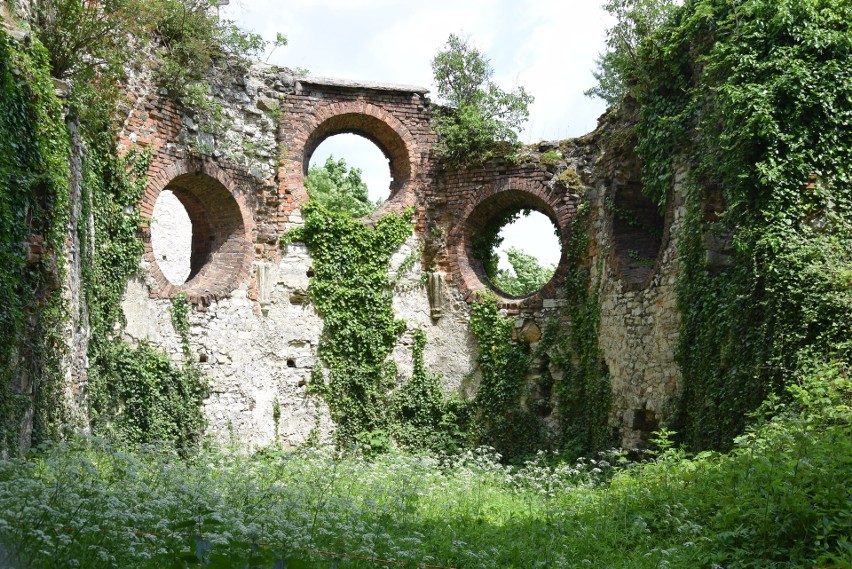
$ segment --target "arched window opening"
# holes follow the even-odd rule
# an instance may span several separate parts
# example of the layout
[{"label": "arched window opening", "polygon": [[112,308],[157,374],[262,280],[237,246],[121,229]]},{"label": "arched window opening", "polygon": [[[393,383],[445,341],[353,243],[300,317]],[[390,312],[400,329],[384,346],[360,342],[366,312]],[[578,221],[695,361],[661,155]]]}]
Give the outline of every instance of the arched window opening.
[{"label": "arched window opening", "polygon": [[168,297],[184,291],[194,302],[205,303],[224,297],[232,291],[242,279],[247,277],[251,262],[253,247],[247,227],[247,217],[232,191],[216,178],[194,169],[173,178],[155,194],[154,205],[151,209],[150,229],[147,233],[145,259],[152,264],[152,275],[158,294]]},{"label": "arched window opening", "polygon": [[627,284],[640,286],[647,282],[654,269],[663,241],[665,226],[665,220],[656,204],[642,193],[642,187],[640,183],[629,182],[616,187],[614,197],[605,197],[605,207],[611,217],[613,242],[615,255],[615,265],[621,277]]},{"label": "arched window opening", "polygon": [[354,217],[363,217],[370,214],[390,197],[392,180],[388,158],[377,145],[365,137],[350,133],[345,133],[329,137],[319,144],[311,156],[305,185],[311,199],[320,201],[323,205],[335,211],[347,212]]},{"label": "arched window opening", "polygon": [[511,190],[498,193],[480,203],[466,220],[466,239],[470,265],[482,283],[506,298],[526,298],[534,295],[543,289],[553,278],[563,256],[562,247],[562,231],[558,226],[551,206],[533,194],[521,191]]},{"label": "arched window opening", "polygon": [[182,285],[190,278],[193,234],[191,219],[185,207],[171,190],[163,190],[159,195],[154,206],[151,228],[151,243],[155,259],[166,279],[173,285]]}]

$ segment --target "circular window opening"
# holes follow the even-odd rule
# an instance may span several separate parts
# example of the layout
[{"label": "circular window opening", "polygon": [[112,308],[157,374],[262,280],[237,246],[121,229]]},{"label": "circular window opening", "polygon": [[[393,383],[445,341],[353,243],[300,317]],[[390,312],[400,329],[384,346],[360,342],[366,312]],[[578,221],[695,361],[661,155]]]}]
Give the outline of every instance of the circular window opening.
[{"label": "circular window opening", "polygon": [[324,140],[311,155],[305,186],[311,200],[316,200],[330,210],[349,214],[353,217],[363,217],[369,215],[389,198],[391,191],[391,178],[389,160],[378,146],[366,138],[351,133],[332,136]]},{"label": "circular window opening", "polygon": [[223,297],[235,288],[241,279],[247,277],[252,255],[252,243],[246,228],[247,219],[234,196],[219,180],[200,172],[192,172],[175,177],[159,193],[155,202],[150,228],[150,252],[147,257],[157,269],[154,273],[164,294],[170,295],[177,291],[184,291],[197,298],[209,300]]},{"label": "circular window opening", "polygon": [[191,272],[192,238],[192,223],[187,210],[171,190],[163,190],[159,195],[154,206],[151,227],[151,243],[154,256],[157,263],[165,278],[173,285],[182,285],[189,279]]},{"label": "circular window opening", "polygon": [[549,216],[533,208],[516,206],[505,210],[492,218],[475,239],[473,245],[473,256],[480,261],[488,284],[498,292],[506,296],[522,298],[529,296],[544,288],[553,277],[562,255],[562,248],[558,228]]}]

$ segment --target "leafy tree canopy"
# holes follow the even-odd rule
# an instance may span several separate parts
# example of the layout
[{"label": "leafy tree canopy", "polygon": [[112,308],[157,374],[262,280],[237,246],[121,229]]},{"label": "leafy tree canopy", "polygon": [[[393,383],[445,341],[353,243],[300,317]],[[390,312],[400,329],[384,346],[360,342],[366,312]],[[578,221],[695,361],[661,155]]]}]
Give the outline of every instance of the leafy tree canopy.
[{"label": "leafy tree canopy", "polygon": [[507,93],[492,81],[494,71],[488,59],[466,39],[451,33],[444,47],[432,61],[432,68],[439,98],[450,108],[435,118],[435,128],[440,138],[439,151],[450,164],[465,165],[480,163],[492,156],[495,143],[501,142],[517,143],[517,131],[529,116],[528,106],[533,102],[533,97],[519,86]]},{"label": "leafy tree canopy", "polygon": [[501,290],[506,293],[517,296],[527,296],[537,291],[546,285],[548,281],[552,278],[556,268],[551,265],[541,265],[537,258],[515,247],[511,247],[506,251],[511,269],[499,269],[493,277],[494,284]]},{"label": "leafy tree canopy", "polygon": [[584,92],[587,96],[600,97],[610,105],[617,105],[630,90],[631,85],[637,83],[640,79],[636,70],[640,68],[638,50],[639,44],[665,22],[677,4],[676,0],[608,0],[603,7],[617,19],[616,24],[607,31],[607,51],[599,56],[596,62],[598,68],[592,72],[598,84]]},{"label": "leafy tree canopy", "polygon": [[332,212],[345,213],[356,218],[368,215],[374,211],[378,204],[372,203],[369,198],[367,186],[361,177],[362,172],[360,168],[348,168],[344,158],[335,160],[334,156],[329,156],[323,165],[310,167],[305,184],[310,198]]}]

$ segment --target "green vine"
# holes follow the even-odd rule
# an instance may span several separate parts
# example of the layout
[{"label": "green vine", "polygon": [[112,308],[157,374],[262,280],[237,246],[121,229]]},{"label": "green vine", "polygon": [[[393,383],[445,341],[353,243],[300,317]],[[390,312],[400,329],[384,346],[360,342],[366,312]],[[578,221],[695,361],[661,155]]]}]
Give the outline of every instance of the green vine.
[{"label": "green vine", "polygon": [[[15,42],[0,28],[0,265],[4,268],[0,273],[0,452],[12,452],[18,446],[24,415],[34,400],[36,412],[33,436],[35,443],[56,434],[63,416],[60,330],[63,308],[58,288],[64,268],[62,258],[65,224],[67,217],[69,136],[63,119],[61,105],[54,93],[49,71],[48,54],[35,38],[25,47]],[[34,237],[41,240],[41,255],[29,259],[25,244]]]},{"label": "green vine", "polygon": [[551,445],[545,426],[537,415],[522,407],[521,399],[527,387],[527,380],[531,367],[531,360],[528,346],[513,339],[514,319],[501,315],[494,294],[485,294],[471,305],[471,330],[476,338],[479,350],[478,359],[481,378],[474,404],[479,442],[494,447],[504,458],[509,460],[531,454]]},{"label": "green vine", "polygon": [[611,384],[602,353],[598,345],[600,318],[599,286],[592,281],[587,253],[588,245],[589,207],[581,206],[574,221],[573,230],[567,249],[569,271],[565,289],[567,326],[556,319],[549,320],[545,326],[542,339],[537,350],[537,356],[558,365],[563,371],[563,377],[554,387],[557,400],[563,448],[579,455],[607,449],[616,444],[609,423],[609,415],[612,404]]},{"label": "green vine", "polygon": [[[305,241],[311,252],[313,276],[308,290],[325,322],[319,352],[329,371],[327,378],[315,367],[308,390],[325,398],[337,427],[338,444],[345,446],[357,444],[364,453],[381,452],[396,444],[410,450],[456,451],[470,440],[471,411],[469,403],[443,393],[438,377],[428,372],[424,362],[425,332],[418,330],[413,333],[413,375],[407,382],[396,388],[397,365],[387,358],[405,328],[405,322],[395,318],[392,306],[393,281],[389,275],[389,260],[411,233],[410,212],[386,215],[371,228],[343,213],[331,212],[313,201],[305,207],[305,225],[282,235],[282,246],[297,240]],[[414,263],[420,256],[419,248],[403,261],[403,267]]]},{"label": "green vine", "polygon": [[324,396],[337,426],[340,445],[354,444],[357,434],[386,430],[388,426],[388,401],[395,374],[388,373],[386,360],[399,336],[405,328],[405,323],[394,316],[388,266],[391,256],[411,233],[410,212],[385,216],[371,228],[345,214],[331,212],[311,201],[304,209],[305,225],[298,230],[286,234],[286,241],[303,240],[312,253],[314,275],[310,282],[308,291],[324,321],[324,326],[319,353],[329,370],[329,377],[320,385],[312,384],[312,390]]},{"label": "green vine", "polygon": [[[683,371],[684,387],[672,425],[694,449],[727,447],[746,424],[747,417],[769,394],[780,393],[808,369],[828,365],[850,368],[852,291],[848,277],[852,263],[852,100],[848,99],[852,81],[852,9],[848,3],[802,0],[796,2],[693,0],[675,11],[671,20],[640,46],[636,71],[643,79],[637,96],[642,110],[638,131],[645,189],[661,203],[671,188],[674,159],[683,146],[696,157],[688,183],[683,237],[680,246],[682,272],[676,285],[682,321],[677,358]],[[720,230],[732,236],[731,262],[723,269],[708,266],[703,234]],[[702,196],[712,187],[720,188],[727,209],[719,221],[705,221]]]},{"label": "green vine", "polygon": [[426,343],[426,333],[417,329],[414,333],[414,343],[412,352],[413,370],[411,379],[394,393],[391,403],[391,413],[390,432],[397,443],[409,450],[428,450],[449,453],[456,452],[471,442],[471,423],[472,419],[470,402],[465,401],[458,397],[446,397],[440,385],[440,378],[427,370],[424,360],[424,350]]},{"label": "green vine", "polygon": [[143,246],[137,234],[141,218],[136,206],[145,188],[150,155],[132,152],[120,157],[116,151],[112,130],[88,138],[89,151],[84,159],[83,217],[93,219],[95,243],[89,243],[87,225],[80,227],[81,249],[91,256],[84,261],[83,283],[92,333],[89,348],[89,405],[92,430],[129,443],[171,441],[184,452],[198,444],[205,425],[200,406],[206,393],[206,381],[194,364],[188,340],[188,304],[185,296],[175,297],[171,310],[172,322],[182,344],[183,364],[176,364],[164,353],[143,342],[136,346],[131,346],[116,336],[115,329],[124,319],[121,302],[128,279],[138,273]]}]

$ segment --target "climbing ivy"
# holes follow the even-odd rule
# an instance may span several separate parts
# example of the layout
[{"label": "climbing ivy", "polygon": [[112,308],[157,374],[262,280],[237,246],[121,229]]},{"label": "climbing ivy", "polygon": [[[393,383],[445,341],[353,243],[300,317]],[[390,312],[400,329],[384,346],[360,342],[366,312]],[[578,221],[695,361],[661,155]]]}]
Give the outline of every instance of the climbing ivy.
[{"label": "climbing ivy", "polygon": [[429,372],[424,361],[426,334],[421,329],[413,332],[413,374],[403,385],[397,386],[397,366],[388,357],[407,324],[395,318],[392,305],[393,280],[389,275],[389,260],[411,233],[411,212],[386,215],[370,227],[342,212],[331,212],[316,201],[305,206],[305,225],[282,236],[282,246],[298,240],[306,243],[312,253],[313,272],[308,291],[325,322],[319,352],[328,370],[328,378],[315,367],[309,390],[324,397],[337,427],[338,443],[343,446],[357,445],[364,453],[382,452],[394,444],[412,451],[428,450],[436,452],[452,453],[472,441],[472,409],[469,402],[443,393],[439,377]]},{"label": "climbing ivy", "polygon": [[471,306],[471,330],[478,343],[478,361],[481,377],[476,397],[473,404],[476,415],[476,432],[480,443],[494,447],[505,459],[509,460],[533,453],[550,445],[545,427],[538,416],[521,406],[521,398],[527,385],[531,367],[531,359],[528,345],[513,339],[514,319],[500,313],[496,298],[492,293],[480,296]]},{"label": "climbing ivy", "polygon": [[93,216],[95,244],[86,245],[85,226],[81,227],[81,240],[88,255],[83,280],[92,332],[89,348],[89,404],[93,432],[110,435],[127,443],[169,441],[185,452],[198,444],[205,425],[200,405],[206,394],[206,382],[194,363],[188,340],[188,304],[185,294],[174,297],[171,309],[172,323],[181,340],[183,363],[177,365],[164,353],[143,342],[134,347],[115,335],[115,329],[124,319],[120,302],[128,279],[138,273],[143,247],[137,235],[141,215],[136,207],[145,187],[150,156],[132,152],[120,157],[115,151],[114,138],[106,134],[90,141],[91,147],[84,162],[84,203],[99,213]]},{"label": "climbing ivy", "polygon": [[[53,91],[46,51],[35,38],[25,46],[14,41],[0,28],[0,265],[3,269],[0,273],[0,451],[17,447],[24,416],[30,405],[30,393],[34,393],[36,409],[51,411],[37,415],[33,438],[37,441],[56,434],[62,416],[59,326],[63,310],[58,287],[63,272],[62,255],[65,222],[67,218],[69,137],[63,119],[61,105]],[[24,244],[34,236],[43,240],[42,253],[37,259],[30,259]]]},{"label": "climbing ivy", "polygon": [[[642,77],[637,97],[642,109],[638,131],[646,191],[661,203],[670,189],[678,147],[687,148],[695,158],[688,183],[683,237],[680,246],[682,272],[676,285],[682,320],[678,358],[685,380],[673,425],[693,448],[724,447],[744,428],[748,415],[770,394],[779,393],[808,367],[850,366],[852,243],[852,72],[852,4],[819,0],[744,0],[690,0],[674,12],[671,19],[640,46],[636,73]],[[727,267],[708,267],[703,237],[710,231],[731,235],[731,257]],[[706,219],[703,210],[705,193],[715,188],[722,193],[727,211],[716,221]]]},{"label": "climbing ivy", "polygon": [[[177,367],[145,344],[132,348],[114,335],[123,317],[119,302],[128,278],[138,270],[143,247],[137,235],[140,220],[136,205],[144,188],[149,156],[132,152],[122,157],[116,149],[119,88],[125,69],[153,33],[162,50],[157,51],[158,77],[174,98],[201,106],[209,101],[209,86],[201,75],[214,59],[241,67],[245,55],[258,52],[265,44],[259,36],[243,33],[230,22],[218,21],[206,0],[159,0],[153,4],[134,0],[95,3],[64,0],[36,5],[32,35],[20,46],[0,29],[0,264],[0,447],[0,453],[18,446],[18,436],[26,431],[25,416],[34,400],[33,442],[57,437],[65,419],[63,349],[69,314],[58,288],[65,278],[63,259],[69,210],[68,197],[71,138],[64,119],[78,126],[83,147],[82,214],[77,228],[83,267],[82,286],[85,301],[79,317],[81,327],[91,323],[89,393],[94,431],[111,428],[130,441],[168,438],[184,446],[198,439],[202,428],[199,406],[205,383],[192,364],[184,328],[184,364]],[[63,104],[56,98],[51,76],[68,79],[72,88]],[[134,407],[140,396],[157,399],[150,413],[142,406]],[[27,255],[27,241],[41,247],[40,254]]]},{"label": "climbing ivy", "polygon": [[439,377],[427,370],[424,360],[424,350],[426,343],[426,333],[421,330],[416,330],[413,336],[414,342],[412,351],[413,367],[412,377],[394,393],[392,398],[389,430],[395,442],[409,450],[428,450],[451,454],[466,446],[471,442],[472,410],[470,403],[457,396],[447,397],[442,390]]},{"label": "climbing ivy", "polygon": [[311,201],[304,209],[305,226],[285,234],[283,241],[303,240],[312,253],[314,275],[310,282],[308,291],[324,321],[324,325],[319,353],[329,370],[328,377],[321,385],[312,385],[313,390],[324,395],[338,428],[339,443],[346,445],[354,443],[358,434],[386,430],[388,426],[388,406],[390,390],[395,384],[395,373],[391,373],[386,360],[396,341],[405,328],[405,321],[396,319],[392,307],[392,293],[388,267],[391,256],[411,233],[410,211],[384,216],[371,227],[344,214],[331,212]]},{"label": "climbing ivy", "polygon": [[554,384],[561,435],[561,447],[577,455],[608,449],[617,444],[609,423],[609,415],[612,404],[610,377],[598,344],[600,317],[599,282],[592,280],[588,255],[588,231],[591,219],[587,202],[578,208],[566,250],[569,270],[566,276],[565,293],[566,307],[564,313],[565,321],[555,318],[547,321],[535,356],[559,367],[563,373],[561,380]]}]

